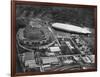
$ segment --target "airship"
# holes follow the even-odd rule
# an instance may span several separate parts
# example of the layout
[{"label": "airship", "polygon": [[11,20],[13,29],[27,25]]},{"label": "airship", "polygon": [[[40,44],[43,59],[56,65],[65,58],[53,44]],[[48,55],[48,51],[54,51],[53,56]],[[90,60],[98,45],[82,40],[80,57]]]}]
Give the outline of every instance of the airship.
[{"label": "airship", "polygon": [[91,34],[92,33],[89,29],[88,27],[81,27],[74,25],[63,23],[54,23],[53,22],[52,27],[57,29],[66,31],[71,32],[78,33],[87,34]]}]

